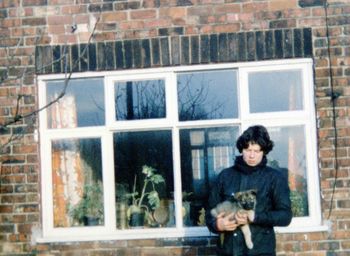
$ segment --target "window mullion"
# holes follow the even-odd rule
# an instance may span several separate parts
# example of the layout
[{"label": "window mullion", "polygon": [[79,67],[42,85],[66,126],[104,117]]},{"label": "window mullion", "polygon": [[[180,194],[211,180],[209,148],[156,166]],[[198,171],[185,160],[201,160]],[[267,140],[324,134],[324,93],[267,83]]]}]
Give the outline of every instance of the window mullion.
[{"label": "window mullion", "polygon": [[115,182],[114,167],[115,166],[114,162],[113,149],[113,135],[110,131],[102,136],[102,164],[103,176],[104,200],[105,226],[109,232],[115,232],[116,228],[116,224],[115,189],[115,185],[114,187]]},{"label": "window mullion", "polygon": [[172,135],[173,141],[173,149],[174,177],[174,190],[175,214],[176,226],[177,228],[181,228],[183,227],[182,214],[182,193],[181,172],[181,166],[180,161],[181,163],[180,154],[180,143],[179,134],[179,130],[177,127],[173,129],[173,137]]},{"label": "window mullion", "polygon": [[177,89],[177,78],[176,73],[169,73],[166,77],[166,105],[167,113],[166,117],[169,122],[171,122],[171,126],[174,126],[178,121],[178,109],[177,96],[178,98]]},{"label": "window mullion", "polygon": [[110,77],[106,77],[104,81],[105,81],[105,86],[104,84],[105,90],[105,114],[106,126],[109,127],[115,122],[115,108],[114,93],[115,95],[114,88],[114,82],[112,78]]},{"label": "window mullion", "polygon": [[43,157],[42,166],[43,170],[49,170],[41,173],[43,182],[41,182],[41,191],[42,195],[43,217],[43,235],[46,236],[52,233],[54,227],[53,222],[53,212],[52,189],[52,174],[51,170],[52,162],[51,156],[52,154],[51,145],[51,141],[47,138],[42,140],[41,145],[41,154]]},{"label": "window mullion", "polygon": [[178,123],[178,104],[177,81],[177,73],[172,73],[167,76],[166,82],[167,118],[171,124],[172,128],[173,153],[174,185],[174,192],[175,214],[176,228],[183,228],[182,213],[182,196],[181,169],[180,148],[180,144]]}]

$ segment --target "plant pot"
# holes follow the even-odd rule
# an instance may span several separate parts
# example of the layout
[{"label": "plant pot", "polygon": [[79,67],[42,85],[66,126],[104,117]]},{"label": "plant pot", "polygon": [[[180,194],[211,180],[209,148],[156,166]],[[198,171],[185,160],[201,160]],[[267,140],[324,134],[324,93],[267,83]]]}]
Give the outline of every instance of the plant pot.
[{"label": "plant pot", "polygon": [[99,225],[99,218],[97,217],[85,216],[83,220],[85,226],[95,226]]},{"label": "plant pot", "polygon": [[143,227],[144,225],[145,216],[145,212],[141,211],[142,212],[132,212],[130,215],[129,226],[132,227]]}]

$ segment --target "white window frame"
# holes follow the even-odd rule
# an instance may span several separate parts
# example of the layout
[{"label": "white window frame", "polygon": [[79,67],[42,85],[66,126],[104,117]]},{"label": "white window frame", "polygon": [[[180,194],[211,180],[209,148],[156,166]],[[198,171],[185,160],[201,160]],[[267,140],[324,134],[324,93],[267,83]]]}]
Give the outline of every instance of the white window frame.
[{"label": "white window frame", "polygon": [[[309,216],[294,218],[290,226],[276,229],[277,232],[287,233],[292,232],[306,232],[326,230],[327,227],[321,225],[320,191],[318,169],[316,127],[312,59],[295,59],[287,60],[235,63],[159,68],[140,70],[132,70],[101,72],[90,72],[73,74],[71,78],[104,77],[105,103],[105,126],[93,127],[84,127],[72,129],[47,129],[46,108],[39,113],[40,123],[41,184],[42,210],[42,237],[38,238],[38,242],[61,241],[112,240],[180,237],[187,236],[207,236],[212,235],[206,227],[183,227],[180,221],[175,227],[136,230],[116,230],[114,191],[113,133],[117,131],[127,131],[154,128],[167,128],[172,130],[173,148],[174,188],[175,204],[181,206],[181,183],[179,129],[186,128],[240,125],[241,131],[253,124],[259,123],[271,127],[283,125],[304,125],[307,138],[306,145],[307,163],[308,171],[307,176],[309,207]],[[104,198],[104,207],[105,217],[104,226],[57,228],[53,227],[52,177],[51,172],[51,140],[66,138],[97,138],[101,138]],[[239,118],[231,119],[209,120],[178,122],[177,111],[176,72],[208,71],[221,69],[238,69],[238,96],[240,109]],[[291,69],[302,69],[303,93],[303,110],[290,112],[290,111],[265,114],[250,114],[248,110],[248,72],[255,71],[288,70]],[[155,79],[165,79],[166,97],[166,118],[149,120],[115,121],[114,98],[114,85],[116,81]],[[46,106],[46,82],[55,79],[64,79],[65,75],[42,75],[38,77],[39,108]],[[174,215],[177,220],[181,219],[181,207],[177,207]]]}]

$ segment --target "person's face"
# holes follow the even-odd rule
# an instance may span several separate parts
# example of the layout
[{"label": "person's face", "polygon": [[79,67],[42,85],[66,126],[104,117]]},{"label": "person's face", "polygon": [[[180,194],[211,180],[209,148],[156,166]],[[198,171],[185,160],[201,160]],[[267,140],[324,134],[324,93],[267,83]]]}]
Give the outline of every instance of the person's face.
[{"label": "person's face", "polygon": [[248,148],[242,150],[243,159],[247,164],[248,165],[253,167],[257,165],[261,162],[264,155],[263,151],[261,149],[260,145],[256,144],[251,144],[250,142]]}]

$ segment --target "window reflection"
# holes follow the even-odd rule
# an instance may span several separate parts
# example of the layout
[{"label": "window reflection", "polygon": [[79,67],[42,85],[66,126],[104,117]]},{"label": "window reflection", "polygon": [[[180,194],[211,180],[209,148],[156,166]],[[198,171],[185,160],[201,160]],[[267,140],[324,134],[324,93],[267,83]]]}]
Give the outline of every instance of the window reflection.
[{"label": "window reflection", "polygon": [[[114,134],[114,148],[116,187],[116,209],[117,229],[123,229],[145,227],[151,228],[162,227],[170,227],[175,225],[175,218],[174,214],[175,210],[173,194],[174,190],[173,171],[172,144],[172,135],[171,131],[145,131],[141,132],[119,132]],[[140,209],[136,208],[141,208],[141,214],[132,214]]]},{"label": "window reflection", "polygon": [[[47,112],[48,116],[48,128],[71,128],[104,125],[105,121],[104,100],[104,92],[103,79],[97,78],[90,78],[88,79],[71,79],[68,84],[67,89],[63,97],[57,102],[52,105]],[[55,81],[51,81],[47,83],[47,103],[51,102],[58,98],[60,94],[64,91],[65,84],[64,80],[59,80]]]},{"label": "window reflection", "polygon": [[183,199],[183,204],[188,213],[184,221],[184,225],[189,226],[199,226],[203,225],[202,220],[210,184],[221,170],[232,165],[233,166],[235,143],[238,132],[238,127],[224,127],[220,128],[186,129],[180,131],[181,160]]},{"label": "window reflection", "polygon": [[[251,113],[272,112],[278,111],[303,110],[302,78],[302,74],[301,70],[291,70],[287,71],[253,72],[249,73],[249,97],[250,111]],[[266,96],[268,96],[268,100],[266,100]]]},{"label": "window reflection", "polygon": [[165,84],[164,80],[145,80],[141,81],[137,81],[117,82],[115,85],[115,95],[116,117],[117,120],[134,120],[141,119],[164,118],[166,113],[165,104]]},{"label": "window reflection", "polygon": [[52,141],[52,169],[53,189],[54,227],[86,226],[95,225],[103,225],[104,220],[103,205],[102,170],[101,159],[101,144],[100,139],[92,138],[87,139],[70,139],[56,140]]},{"label": "window reflection", "polygon": [[273,141],[275,142],[275,146],[272,152],[268,155],[269,163],[270,165],[278,168],[288,176],[289,184],[291,191],[292,208],[294,217],[309,216],[307,190],[306,163],[305,133],[303,126],[292,126],[290,127],[285,127],[269,128],[269,132]]},{"label": "window reflection", "polygon": [[222,70],[220,71],[198,72],[178,74],[177,79],[178,77],[178,113],[180,121],[193,120],[224,119],[223,118],[238,118],[237,93],[237,75],[235,70]]},{"label": "window reflection", "polygon": [[[302,70],[294,68],[286,70],[263,71],[252,72],[244,67],[239,73],[248,78],[248,91],[244,90],[241,95],[249,100],[238,99],[238,72],[235,68],[222,70],[214,69],[202,71],[185,69],[181,72],[175,71],[157,73],[153,78],[142,80],[142,76],[129,74],[127,79],[123,81],[114,80],[114,94],[106,97],[116,112],[105,113],[104,79],[98,78],[71,79],[65,95],[61,100],[45,110],[48,118],[48,128],[43,126],[44,145],[52,141],[51,162],[47,158],[43,163],[43,168],[47,170],[46,162],[51,164],[53,183],[47,186],[53,191],[53,213],[51,213],[51,198],[45,198],[44,203],[49,205],[49,214],[53,215],[53,225],[58,228],[62,227],[103,226],[107,220],[115,219],[116,234],[137,234],[142,229],[149,229],[148,233],[152,234],[157,228],[174,227],[178,224],[188,227],[204,227],[195,230],[205,230],[204,215],[209,189],[216,176],[225,168],[233,165],[236,148],[235,144],[239,133],[239,126],[246,126],[263,118],[265,124],[281,125],[269,129],[270,134],[275,143],[275,148],[268,156],[269,164],[280,169],[288,177],[291,193],[294,217],[314,216],[308,196],[307,171],[306,144],[305,125],[313,124],[302,111],[291,113],[300,121],[299,125],[271,112],[303,110],[303,91]],[[106,139],[113,137],[113,160],[108,165],[112,163],[115,179],[113,184],[104,184],[102,177],[101,138],[84,138],[88,135],[98,137],[102,135]],[[52,102],[64,89],[64,80],[47,81],[47,95],[46,102]],[[108,194],[115,190],[115,212],[109,212],[113,207],[104,212],[103,184]],[[251,114],[264,112],[264,116],[260,115],[239,116],[238,104],[244,115],[249,104]],[[85,127],[83,137],[71,139],[72,134],[81,134],[74,128]],[[177,111],[179,121],[166,118],[167,111],[172,114]],[[94,233],[112,231],[109,227],[90,229]],[[181,205],[175,205],[174,194],[183,196]],[[176,75],[176,88],[172,88],[172,81],[158,77],[173,77]],[[106,77],[107,85],[113,79],[118,79],[117,75]],[[103,146],[106,153],[110,152],[108,140]],[[174,170],[173,164],[178,158],[181,164]],[[135,232],[119,232],[119,230],[140,229]],[[107,165],[107,176],[112,177],[110,169]],[[175,219],[175,212],[180,213],[182,209],[182,216],[178,214],[179,219]],[[93,211],[98,218],[88,218]],[[152,123],[146,119],[163,119]],[[180,191],[174,192],[175,179],[177,187]],[[167,92],[176,94],[165,98]],[[71,128],[52,131],[46,129]],[[107,124],[105,118],[112,119]],[[270,116],[266,116],[265,112],[270,112]],[[104,126],[97,130],[95,126]],[[105,213],[112,215],[106,218]],[[55,235],[53,230],[48,233]]]}]

